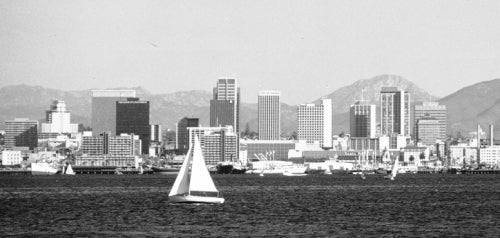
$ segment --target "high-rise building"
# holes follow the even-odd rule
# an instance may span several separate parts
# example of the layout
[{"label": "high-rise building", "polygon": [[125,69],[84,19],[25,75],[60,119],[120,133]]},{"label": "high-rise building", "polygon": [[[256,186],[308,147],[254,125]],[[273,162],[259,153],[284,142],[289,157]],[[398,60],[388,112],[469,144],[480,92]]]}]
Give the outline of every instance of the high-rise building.
[{"label": "high-rise building", "polygon": [[375,138],[376,134],[376,106],[371,104],[365,104],[361,102],[358,102],[353,105],[351,105],[350,110],[350,137],[364,137]]},{"label": "high-rise building", "polygon": [[321,104],[302,104],[298,106],[298,111],[297,115],[298,119],[298,140],[304,140],[308,143],[319,143],[321,147],[326,148],[332,148],[332,112],[331,99],[323,99]]},{"label": "high-rise building", "polygon": [[186,154],[189,148],[189,137],[188,128],[193,127],[199,127],[199,119],[197,118],[192,118],[184,117],[177,123],[176,128],[177,126],[176,137],[176,148],[179,154]]},{"label": "high-rise building", "polygon": [[13,120],[9,120],[5,121],[5,131],[4,144],[7,149],[11,149],[15,147],[29,147],[30,151],[37,147],[38,143],[38,138],[37,138],[39,122],[35,120],[30,120],[26,118],[16,118]]},{"label": "high-rise building", "polygon": [[[414,110],[414,125],[417,125],[418,120],[426,116],[434,118],[438,121],[439,129],[440,127],[439,133],[438,140],[445,141],[446,139],[447,114],[446,105],[440,105],[436,102],[423,102],[423,103],[415,105]],[[414,127],[414,135],[417,142],[419,139],[417,135],[417,127]]]},{"label": "high-rise building", "polygon": [[258,97],[258,131],[260,140],[280,140],[280,91],[260,91]]},{"label": "high-rise building", "polygon": [[415,130],[416,132],[415,136],[417,144],[418,143],[420,143],[427,146],[431,146],[436,145],[436,140],[438,140],[441,134],[441,127],[438,119],[437,119],[426,114],[425,116],[419,118],[416,122]]},{"label": "high-rise building", "polygon": [[42,123],[41,128],[41,133],[78,133],[78,124],[71,123],[71,115],[70,111],[66,110],[66,105],[64,101],[60,100],[56,100],[51,103],[50,110],[46,111],[46,123]]},{"label": "high-rise building", "polygon": [[220,78],[222,79],[218,79],[216,87],[213,90],[213,98],[210,102],[210,127],[228,126],[232,126],[236,132],[239,132],[239,110],[240,90],[237,86],[237,82],[236,79],[224,79]]},{"label": "high-rise building", "polygon": [[94,135],[98,135],[103,132],[110,132],[112,136],[117,134],[116,129],[116,101],[125,101],[129,98],[135,98],[136,94],[135,90],[92,90],[91,94],[92,98],[92,131]]},{"label": "high-rise building", "polygon": [[[238,138],[233,129],[232,126],[228,126],[224,127],[188,127],[189,139],[189,143],[194,146],[194,138],[197,137],[199,138],[205,160],[207,165],[215,165],[221,162],[231,161],[233,162],[238,161]],[[193,146],[188,146],[189,149]]]},{"label": "high-rise building", "polygon": [[381,114],[380,113],[381,119],[381,135],[386,135],[397,134],[406,136],[410,136],[410,95],[408,91],[401,90],[396,87],[382,87],[380,96]]},{"label": "high-rise building", "polygon": [[142,154],[148,154],[149,152],[150,141],[151,135],[151,131],[149,122],[150,116],[150,106],[149,101],[141,101],[137,98],[128,98],[127,101],[116,101],[116,133],[119,134],[125,133],[138,135],[142,142]]}]

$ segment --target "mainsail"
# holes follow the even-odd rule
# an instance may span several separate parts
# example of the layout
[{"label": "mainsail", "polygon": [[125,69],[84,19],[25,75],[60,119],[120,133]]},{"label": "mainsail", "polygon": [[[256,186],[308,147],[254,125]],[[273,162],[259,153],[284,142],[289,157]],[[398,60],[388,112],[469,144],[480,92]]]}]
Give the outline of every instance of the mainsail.
[{"label": "mainsail", "polygon": [[196,136],[195,141],[193,155],[193,159],[191,173],[191,177],[190,182],[189,191],[208,192],[218,192],[206,166],[203,156],[200,143]]},{"label": "mainsail", "polygon": [[189,172],[189,166],[191,162],[190,150],[189,149],[188,153],[185,158],[178,175],[171,190],[169,194],[169,196],[171,196],[188,193],[189,189],[189,175],[188,170]]}]

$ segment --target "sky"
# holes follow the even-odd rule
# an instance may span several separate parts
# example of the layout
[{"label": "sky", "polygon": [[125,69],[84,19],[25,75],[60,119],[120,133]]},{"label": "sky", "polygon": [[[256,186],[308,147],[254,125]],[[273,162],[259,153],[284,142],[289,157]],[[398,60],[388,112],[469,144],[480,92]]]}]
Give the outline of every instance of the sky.
[{"label": "sky", "polygon": [[80,90],[92,88],[142,87],[153,93],[169,93],[178,91],[197,90],[211,91],[219,77],[235,77],[238,81],[243,102],[257,102],[258,90],[280,90],[282,101],[291,104],[309,102],[359,80],[383,74],[396,74],[412,81],[422,88],[437,96],[445,96],[471,84],[500,77],[500,1],[434,0],[387,0],[369,1],[347,0],[197,0],[185,1],[163,0],[154,1],[106,0],[71,1],[57,0],[0,0],[0,87],[21,83],[65,90]]}]

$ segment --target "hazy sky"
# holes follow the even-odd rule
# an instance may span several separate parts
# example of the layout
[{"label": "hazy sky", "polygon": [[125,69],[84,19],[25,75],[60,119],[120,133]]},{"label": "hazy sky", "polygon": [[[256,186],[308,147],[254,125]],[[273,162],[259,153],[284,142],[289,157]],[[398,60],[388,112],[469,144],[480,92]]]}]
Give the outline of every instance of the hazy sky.
[{"label": "hazy sky", "polygon": [[23,83],[61,89],[79,89],[141,86],[154,93],[162,93],[194,89],[211,91],[218,77],[230,76],[238,78],[244,102],[256,102],[258,90],[281,90],[284,103],[296,104],[311,101],[357,80],[384,74],[397,74],[409,79],[437,96],[444,96],[470,84],[500,77],[500,1],[420,0],[404,1],[400,0],[390,1],[285,0],[281,1],[264,0],[148,1],[99,1],[0,0],[0,86]]}]

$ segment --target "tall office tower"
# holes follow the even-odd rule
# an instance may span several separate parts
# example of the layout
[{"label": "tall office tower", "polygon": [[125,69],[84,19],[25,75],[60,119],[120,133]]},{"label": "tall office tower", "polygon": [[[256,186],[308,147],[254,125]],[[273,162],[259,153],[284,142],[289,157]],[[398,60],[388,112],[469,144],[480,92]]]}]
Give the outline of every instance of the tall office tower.
[{"label": "tall office tower", "polygon": [[[440,105],[436,102],[424,102],[420,104],[414,106],[414,120],[415,126],[418,120],[426,116],[435,118],[438,122],[440,128],[439,133],[440,133],[437,139],[444,141],[446,140],[447,109],[445,105]],[[419,138],[417,135],[417,127],[414,128],[415,138],[417,142]]]},{"label": "tall office tower", "polygon": [[258,131],[260,140],[279,140],[280,138],[280,91],[260,91],[258,97]]},{"label": "tall office tower", "polygon": [[358,102],[353,105],[351,105],[350,110],[350,137],[364,137],[375,138],[376,134],[376,106],[371,104],[365,104],[361,102]]},{"label": "tall office tower", "polygon": [[13,120],[5,120],[5,131],[4,144],[7,149],[11,149],[14,147],[29,147],[30,150],[32,150],[38,146],[38,141],[37,136],[39,123],[35,120],[30,120],[26,118],[16,118]]},{"label": "tall office tower", "polygon": [[213,98],[210,102],[210,127],[226,126],[231,125],[238,134],[239,130],[239,112],[240,90],[237,86],[237,82],[236,79],[224,79],[220,78],[222,79],[218,79],[216,87],[213,90]]},{"label": "tall office tower", "polygon": [[55,100],[51,105],[49,110],[46,111],[46,119],[47,123],[42,123],[41,128],[41,133],[78,133],[78,124],[74,123],[74,124],[70,123],[71,119],[71,115],[70,111],[66,110],[66,105],[64,101],[60,100]]},{"label": "tall office tower", "polygon": [[305,140],[309,143],[319,142],[320,146],[324,148],[332,148],[332,112],[331,99],[323,99],[321,104],[318,105],[314,104],[302,104],[298,106],[298,140]]},{"label": "tall office tower", "polygon": [[113,136],[117,134],[116,131],[116,101],[125,101],[129,98],[135,98],[136,94],[135,90],[92,90],[91,94],[92,98],[92,131],[94,135],[98,135],[104,132],[110,132]]},{"label": "tall office tower", "polygon": [[188,127],[189,143],[194,144],[194,137],[199,137],[205,159],[207,165],[215,165],[221,162],[227,162],[229,161],[234,162],[238,161],[238,138],[233,129],[232,126],[227,126],[223,127]]},{"label": "tall office tower", "polygon": [[177,123],[176,128],[177,126],[176,137],[176,145],[177,153],[182,154],[186,154],[189,148],[189,137],[188,128],[191,127],[199,127],[199,119],[197,118],[192,118],[184,117]]},{"label": "tall office tower", "polygon": [[425,116],[421,117],[416,121],[415,128],[416,134],[415,134],[417,143],[423,143],[421,144],[428,146],[436,145],[436,140],[438,140],[441,134],[441,129],[442,129],[438,119],[437,119],[426,114]]},{"label": "tall office tower", "polygon": [[133,134],[138,135],[142,142],[142,154],[149,154],[149,149],[151,134],[150,126],[149,122],[150,116],[150,106],[149,101],[141,101],[137,98],[128,98],[127,101],[116,101],[116,132],[118,135],[124,133],[129,134]]},{"label": "tall office tower", "polygon": [[410,136],[410,95],[408,91],[401,90],[396,87],[382,87],[380,96],[381,114],[381,135],[386,135],[397,134],[405,136]]},{"label": "tall office tower", "polygon": [[162,141],[162,136],[161,125],[157,124],[154,124],[150,125],[150,132],[151,138],[149,139],[153,142],[157,142],[161,143]]}]

